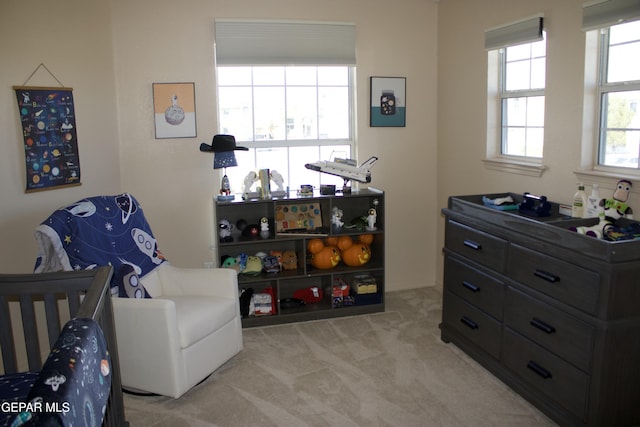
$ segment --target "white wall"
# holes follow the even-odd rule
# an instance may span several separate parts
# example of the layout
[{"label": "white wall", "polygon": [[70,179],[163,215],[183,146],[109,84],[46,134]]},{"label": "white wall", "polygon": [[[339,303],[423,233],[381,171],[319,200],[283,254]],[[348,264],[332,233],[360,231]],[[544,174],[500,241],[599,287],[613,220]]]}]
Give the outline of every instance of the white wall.
[{"label": "white wall", "polygon": [[[0,2],[0,53],[3,63],[0,78],[4,95],[0,102],[3,155],[0,159],[0,188],[1,194],[0,231],[3,237],[0,271],[31,272],[35,255],[33,228],[58,206],[92,195],[130,191],[142,202],[163,254],[176,265],[199,267],[216,255],[209,247],[216,244],[212,200],[220,179],[211,168],[211,157],[198,152],[199,142],[209,142],[217,131],[213,47],[213,20],[219,18],[282,19],[354,22],[357,26],[357,112],[358,160],[374,155],[380,158],[372,170],[373,186],[387,190],[386,226],[388,290],[433,285],[439,250],[435,241],[439,206],[435,203],[437,178],[436,122],[437,4],[431,0],[375,0],[323,1],[301,0],[248,1],[200,0],[177,2],[150,0],[112,0],[108,2],[30,0],[30,2]],[[74,87],[83,186],[24,195],[24,153],[12,85],[20,85],[40,62],[44,62],[65,85]],[[153,82],[195,82],[198,139],[154,139],[152,91]],[[369,128],[369,76],[407,77],[407,126],[403,128]],[[38,73],[37,85],[52,85],[56,82]]]},{"label": "white wall", "polygon": [[[4,1],[0,2],[0,157],[0,272],[28,273],[32,271],[37,252],[32,230],[56,208],[93,194],[115,194],[121,190],[114,70],[109,2],[70,0],[49,1],[31,0],[26,2],[16,1]],[[25,154],[15,94],[11,86],[22,86],[41,62],[66,86],[73,88],[82,182],[82,186],[25,194]],[[59,86],[58,82],[42,67],[26,85],[33,86]]]},{"label": "white wall", "polygon": [[[507,2],[499,0],[443,0],[439,3],[438,64],[438,206],[446,206],[448,196],[455,195],[509,192],[545,195],[552,201],[570,203],[580,178],[573,172],[581,169],[584,74],[585,35],[581,30],[583,0],[511,0]],[[544,15],[544,24],[547,35],[546,107],[545,122],[544,163],[547,169],[539,178],[510,173],[487,170],[481,161],[486,155],[487,54],[484,50],[484,30],[531,16],[541,11]],[[586,184],[599,183],[601,197],[611,197],[618,176],[608,178],[596,177],[584,180]],[[636,189],[631,192],[630,205],[640,211],[640,182],[634,182]],[[442,245],[444,221],[439,219],[437,245]],[[442,281],[442,262],[438,261],[437,283]]]},{"label": "white wall", "polygon": [[[212,198],[219,185],[219,177],[211,168],[211,156],[200,153],[197,148],[201,142],[210,142],[217,129],[213,51],[214,19],[219,18],[283,19],[354,22],[357,26],[357,125],[359,161],[376,154],[380,159],[372,170],[372,185],[387,190],[386,218],[388,290],[433,285],[437,259],[434,241],[437,210],[434,204],[436,193],[436,53],[437,7],[432,1],[418,0],[358,0],[342,1],[282,0],[266,2],[259,0],[236,2],[217,0],[173,2],[113,0],[113,26],[123,189],[131,192],[144,202],[145,211],[165,256],[176,265],[201,266],[216,256],[209,246],[218,244],[214,226]],[[155,140],[151,105],[153,82],[195,82],[198,136],[194,139]],[[407,126],[403,128],[369,128],[369,76],[407,76]]]}]

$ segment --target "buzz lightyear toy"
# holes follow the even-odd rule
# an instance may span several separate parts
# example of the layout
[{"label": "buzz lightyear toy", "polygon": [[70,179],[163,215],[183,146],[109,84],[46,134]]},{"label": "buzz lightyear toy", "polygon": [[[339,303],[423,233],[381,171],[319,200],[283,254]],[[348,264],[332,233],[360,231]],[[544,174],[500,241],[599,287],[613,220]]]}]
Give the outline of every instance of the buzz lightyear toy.
[{"label": "buzz lightyear toy", "polygon": [[600,206],[604,208],[599,215],[599,221],[597,225],[586,227],[582,226],[569,228],[570,230],[593,237],[602,238],[608,228],[615,226],[618,219],[623,218],[633,219],[632,210],[627,204],[632,185],[630,181],[622,179],[618,181],[612,198],[600,200]]}]

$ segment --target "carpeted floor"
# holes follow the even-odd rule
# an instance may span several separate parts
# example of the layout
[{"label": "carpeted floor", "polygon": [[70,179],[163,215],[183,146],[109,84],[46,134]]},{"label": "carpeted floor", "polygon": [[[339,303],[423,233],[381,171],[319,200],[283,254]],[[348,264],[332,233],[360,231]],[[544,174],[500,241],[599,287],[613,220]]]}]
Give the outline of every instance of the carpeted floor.
[{"label": "carpeted floor", "polygon": [[169,427],[192,426],[392,426],[396,427],[425,426],[551,426],[556,425],[454,346],[441,342],[438,326],[441,319],[441,292],[433,287],[416,290],[391,292],[386,294],[386,312],[368,315],[243,330],[245,349],[205,381],[180,398],[125,396],[126,415],[132,427],[147,426]]}]

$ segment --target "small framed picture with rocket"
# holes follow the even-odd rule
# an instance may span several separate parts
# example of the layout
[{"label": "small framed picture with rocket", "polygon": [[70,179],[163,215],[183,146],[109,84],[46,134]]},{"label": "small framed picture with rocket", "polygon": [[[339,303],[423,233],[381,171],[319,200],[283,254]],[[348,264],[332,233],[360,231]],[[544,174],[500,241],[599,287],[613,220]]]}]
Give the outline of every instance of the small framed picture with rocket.
[{"label": "small framed picture with rocket", "polygon": [[406,78],[402,77],[370,77],[370,127],[405,127],[406,123]]}]

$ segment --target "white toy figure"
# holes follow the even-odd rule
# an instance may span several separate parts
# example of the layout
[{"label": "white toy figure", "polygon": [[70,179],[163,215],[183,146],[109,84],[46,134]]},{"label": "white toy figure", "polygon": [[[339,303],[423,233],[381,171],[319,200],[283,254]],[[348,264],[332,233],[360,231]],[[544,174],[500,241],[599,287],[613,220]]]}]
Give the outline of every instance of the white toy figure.
[{"label": "white toy figure", "polygon": [[278,191],[284,191],[284,180],[281,174],[275,170],[271,170],[270,173],[270,179],[274,181],[278,188]]},{"label": "white toy figure", "polygon": [[378,229],[375,225],[377,216],[377,212],[375,208],[370,208],[368,212],[367,221],[368,225],[366,226],[366,230],[371,231]]},{"label": "white toy figure", "polygon": [[220,242],[230,242],[234,240],[231,234],[231,230],[233,229],[233,225],[226,219],[221,219],[218,223],[218,228],[219,238]]},{"label": "white toy figure", "polygon": [[262,217],[260,221],[260,229],[261,227],[260,234],[261,238],[265,239],[269,238],[269,221],[267,217]]},{"label": "white toy figure", "polygon": [[632,219],[632,209],[626,204],[632,185],[631,181],[623,180],[618,181],[612,198],[600,200],[600,206],[604,208],[599,215],[599,224],[589,227],[582,226],[568,228],[572,231],[575,231],[579,233],[594,237],[601,238],[608,227],[614,226],[617,220],[621,218],[625,218]]},{"label": "white toy figure", "polygon": [[342,220],[343,215],[343,211],[336,206],[335,205],[332,209],[332,215],[331,220],[333,231],[334,232],[340,232],[344,224]]},{"label": "white toy figure", "polygon": [[247,174],[247,175],[244,180],[244,194],[246,195],[251,192],[251,188],[254,183],[258,180],[258,176],[256,172],[252,171]]}]

